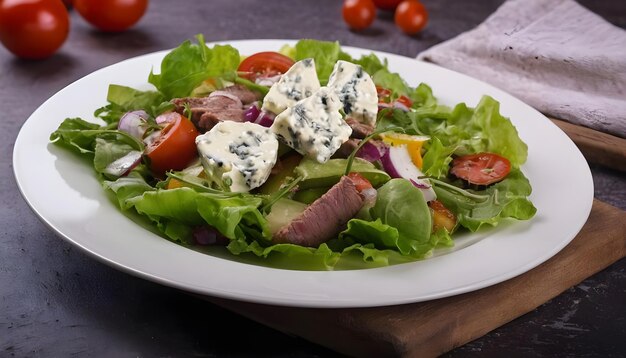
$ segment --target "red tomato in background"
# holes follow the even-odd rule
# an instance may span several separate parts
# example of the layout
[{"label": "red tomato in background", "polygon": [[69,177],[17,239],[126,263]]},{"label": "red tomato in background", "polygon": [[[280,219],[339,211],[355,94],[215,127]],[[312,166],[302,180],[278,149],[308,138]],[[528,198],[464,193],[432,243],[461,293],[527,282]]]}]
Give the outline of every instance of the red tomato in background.
[{"label": "red tomato in background", "polygon": [[161,131],[160,135],[156,140],[146,147],[145,152],[146,156],[150,159],[150,169],[158,176],[162,175],[169,170],[182,170],[197,156],[197,150],[195,140],[199,133],[191,121],[185,117],[175,112],[161,114],[168,117],[163,121],[168,123]]},{"label": "red tomato in background", "polygon": [[0,42],[11,52],[19,57],[29,59],[42,59],[50,56],[57,51],[67,38],[69,30],[69,18],[67,10],[60,0],[0,0]]},{"label": "red tomato in background", "polygon": [[452,167],[450,173],[459,178],[476,185],[488,185],[503,180],[509,174],[511,167],[509,160],[495,153],[478,153],[455,158],[451,163]]},{"label": "red tomato in background", "polygon": [[243,77],[253,81],[257,78],[270,77],[287,72],[294,63],[294,61],[290,58],[277,52],[268,51],[266,52],[260,52],[245,58],[240,64],[237,71],[242,73]]},{"label": "red tomato in background", "polygon": [[120,32],[129,28],[139,21],[146,11],[148,4],[148,0],[73,0],[74,7],[83,18],[92,25],[101,30],[107,32]]},{"label": "red tomato in background", "polygon": [[392,11],[396,9],[396,7],[404,0],[373,0],[374,3],[376,7],[382,10]]},{"label": "red tomato in background", "polygon": [[405,0],[399,4],[395,11],[394,20],[397,27],[407,34],[412,35],[422,30],[426,25],[428,21],[428,13],[422,3],[416,0]]},{"label": "red tomato in background", "polygon": [[350,28],[354,30],[362,30],[370,26],[376,15],[376,8],[372,0],[345,0],[343,4],[342,11],[343,18]]}]

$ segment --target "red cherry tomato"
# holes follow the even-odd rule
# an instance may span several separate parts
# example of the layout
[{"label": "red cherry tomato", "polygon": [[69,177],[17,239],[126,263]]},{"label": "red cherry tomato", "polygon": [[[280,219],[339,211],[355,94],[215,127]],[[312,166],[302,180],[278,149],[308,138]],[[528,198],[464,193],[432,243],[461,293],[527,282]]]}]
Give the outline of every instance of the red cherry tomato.
[{"label": "red cherry tomato", "polygon": [[161,131],[160,135],[154,142],[147,146],[144,153],[150,160],[150,169],[159,177],[169,170],[182,170],[197,156],[197,150],[195,140],[199,133],[191,121],[185,117],[175,112],[160,115],[169,117],[163,121],[168,123]]},{"label": "red cherry tomato", "polygon": [[92,25],[101,30],[107,32],[120,32],[129,28],[139,21],[146,11],[148,4],[148,0],[73,0],[74,7],[83,18]]},{"label": "red cherry tomato", "polygon": [[294,63],[294,61],[290,58],[277,52],[267,51],[269,52],[260,52],[245,58],[239,65],[238,70],[241,76],[253,81],[257,78],[270,77],[287,72]]},{"label": "red cherry tomato", "polygon": [[50,56],[57,51],[66,39],[69,31],[69,18],[66,8],[60,0],[32,0],[28,1],[18,0],[0,0],[0,42],[11,52],[19,57],[29,59],[42,59]]},{"label": "red cherry tomato", "polygon": [[353,181],[358,192],[362,192],[364,190],[373,188],[372,184],[363,176],[360,174],[356,172],[349,172],[348,177]]},{"label": "red cherry tomato", "polygon": [[376,8],[372,0],[345,0],[343,4],[342,13],[344,21],[346,22],[351,29],[359,31],[369,27],[374,20],[376,13]]},{"label": "red cherry tomato", "polygon": [[395,10],[396,8],[403,0],[373,0],[374,3],[376,7],[382,10],[391,11]]},{"label": "red cherry tomato", "polygon": [[455,158],[451,163],[452,167],[450,173],[459,178],[476,185],[488,185],[503,180],[509,174],[511,167],[509,160],[495,153],[478,153]]},{"label": "red cherry tomato", "polygon": [[394,20],[396,25],[405,33],[411,35],[415,34],[423,29],[426,25],[428,21],[428,13],[422,3],[416,0],[405,0],[399,4],[395,11]]},{"label": "red cherry tomato", "polygon": [[378,95],[378,102],[381,103],[392,104],[396,102],[401,104],[409,108],[412,108],[413,103],[411,99],[403,95],[400,96],[394,101],[391,100],[391,96],[392,94],[390,90],[377,85],[376,87]]}]

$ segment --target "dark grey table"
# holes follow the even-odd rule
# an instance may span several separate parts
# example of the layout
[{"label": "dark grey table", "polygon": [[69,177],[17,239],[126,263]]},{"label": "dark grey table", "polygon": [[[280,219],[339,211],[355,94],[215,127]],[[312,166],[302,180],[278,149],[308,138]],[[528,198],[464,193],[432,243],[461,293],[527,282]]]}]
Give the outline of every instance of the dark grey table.
[{"label": "dark grey table", "polygon": [[[92,30],[76,14],[72,14],[70,36],[60,52],[49,60],[34,62],[17,60],[0,48],[0,164],[0,357],[30,357],[105,356],[109,357],[200,356],[334,356],[333,352],[300,339],[279,333],[177,290],[139,279],[106,266],[84,254],[56,236],[36,218],[19,194],[12,172],[12,148],[21,125],[43,101],[71,82],[97,69],[130,57],[176,46],[183,40],[204,32],[207,41],[256,38],[314,38],[339,41],[343,44],[413,56],[422,50],[472,28],[494,11],[502,1],[424,0],[430,12],[430,24],[422,34],[412,37],[402,35],[394,26],[390,15],[381,14],[372,28],[362,33],[353,33],[346,29],[340,14],[341,1],[263,1],[243,0],[183,1],[153,0],[147,13],[138,26],[122,34],[105,34]],[[626,356],[626,260],[622,260],[530,313],[453,352],[450,356],[557,355]],[[592,165],[597,198],[626,210],[626,180],[623,173]],[[618,26],[626,27],[626,5],[617,1],[583,1],[587,6]]]}]

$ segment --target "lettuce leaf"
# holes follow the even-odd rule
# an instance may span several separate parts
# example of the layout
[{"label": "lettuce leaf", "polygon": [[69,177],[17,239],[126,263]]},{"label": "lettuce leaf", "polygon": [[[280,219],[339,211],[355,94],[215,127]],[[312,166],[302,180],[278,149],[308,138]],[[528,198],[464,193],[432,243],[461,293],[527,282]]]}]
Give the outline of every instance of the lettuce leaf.
[{"label": "lettuce leaf", "polygon": [[323,85],[327,83],[330,75],[336,62],[341,58],[341,48],[339,42],[331,42],[305,39],[297,42],[295,46],[295,61],[299,61],[308,58],[313,58],[315,62],[317,74],[321,84]]},{"label": "lettuce leaf", "polygon": [[415,257],[422,257],[431,251],[434,246],[430,241],[431,227],[431,220],[430,211],[420,190],[404,179],[392,179],[378,189],[378,195],[376,203],[369,213],[374,221],[367,221],[359,219],[352,219],[348,224],[348,228],[340,234],[340,238],[350,237],[356,242],[365,244],[372,243],[377,249],[394,249],[405,255]]},{"label": "lettuce leaf", "polygon": [[197,44],[193,44],[188,40],[166,55],[161,63],[160,74],[155,74],[152,69],[148,79],[164,96],[166,100],[174,98],[187,96],[204,80],[213,76],[221,76],[228,73],[234,73],[239,65],[240,58],[238,50],[229,45],[216,45],[211,49],[206,46],[203,35],[196,35]]},{"label": "lettuce leaf", "polygon": [[460,224],[471,231],[476,231],[485,225],[495,226],[505,218],[514,218],[520,220],[528,220],[535,215],[536,209],[527,197],[531,194],[532,189],[528,180],[519,169],[513,169],[505,179],[482,190],[461,189],[453,185],[435,181],[434,189],[438,199],[447,207],[455,213]]}]

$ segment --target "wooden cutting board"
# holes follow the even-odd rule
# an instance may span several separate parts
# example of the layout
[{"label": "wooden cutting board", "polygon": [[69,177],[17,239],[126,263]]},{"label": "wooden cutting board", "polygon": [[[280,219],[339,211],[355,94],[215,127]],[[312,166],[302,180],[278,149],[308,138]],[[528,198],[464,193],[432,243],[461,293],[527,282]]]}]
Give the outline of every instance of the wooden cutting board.
[{"label": "wooden cutting board", "polygon": [[[411,304],[370,308],[338,309],[317,309],[271,306],[205,297],[210,301],[249,318],[289,334],[296,335],[342,353],[353,356],[418,356],[422,357],[437,356],[482,336],[492,330],[530,311],[620,259],[626,256],[626,212],[595,199],[590,216],[580,232],[571,243],[555,256],[531,271],[499,284],[469,293],[441,299]],[[557,120],[552,120],[572,138],[588,161],[604,165],[619,170],[626,171],[626,140]]]},{"label": "wooden cutting board", "polygon": [[426,357],[439,355],[473,340],[506,323],[530,311],[594,274],[600,271],[626,255],[626,212],[596,200],[589,219],[577,237],[564,249],[552,258],[529,272],[499,284],[469,293],[436,300],[412,304],[370,308],[334,309],[297,308],[255,304],[215,298],[205,298],[230,310],[286,333],[299,336],[350,356],[415,356]]}]

